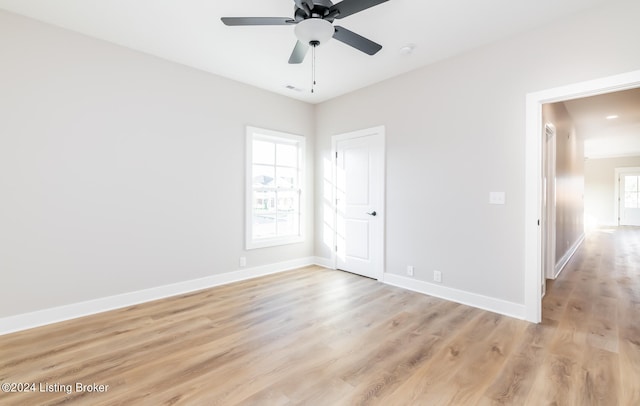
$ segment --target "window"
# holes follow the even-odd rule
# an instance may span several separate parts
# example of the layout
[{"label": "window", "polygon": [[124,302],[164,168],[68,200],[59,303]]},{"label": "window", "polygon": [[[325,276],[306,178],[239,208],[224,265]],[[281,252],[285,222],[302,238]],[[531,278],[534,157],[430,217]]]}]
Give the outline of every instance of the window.
[{"label": "window", "polygon": [[302,215],[305,143],[303,137],[247,126],[247,185],[246,248],[250,249],[287,244],[302,241],[304,220]]},{"label": "window", "polygon": [[625,200],[624,208],[640,208],[640,176],[632,175],[626,175],[624,178],[624,191],[625,195],[624,202]]}]

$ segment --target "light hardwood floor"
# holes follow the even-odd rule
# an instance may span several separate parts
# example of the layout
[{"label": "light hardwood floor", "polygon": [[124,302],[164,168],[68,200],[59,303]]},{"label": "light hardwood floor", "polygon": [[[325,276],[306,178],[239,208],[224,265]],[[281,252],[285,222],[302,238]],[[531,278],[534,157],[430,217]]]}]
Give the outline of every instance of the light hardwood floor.
[{"label": "light hardwood floor", "polygon": [[[0,337],[0,382],[48,384],[50,392],[0,393],[0,405],[174,405],[349,405],[366,404],[389,405],[640,405],[640,228],[622,228],[614,231],[602,230],[591,234],[557,281],[550,283],[544,303],[544,323],[536,325],[385,285],[347,273],[316,268],[307,268],[229,285]],[[75,383],[108,385],[106,392],[76,392]],[[60,390],[73,384],[70,395]]]}]

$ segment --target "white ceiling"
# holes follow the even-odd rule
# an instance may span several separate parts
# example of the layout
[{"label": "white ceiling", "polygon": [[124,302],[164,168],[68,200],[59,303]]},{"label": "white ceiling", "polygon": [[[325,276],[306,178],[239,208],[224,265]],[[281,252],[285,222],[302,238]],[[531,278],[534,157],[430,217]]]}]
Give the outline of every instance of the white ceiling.
[{"label": "white ceiling", "polygon": [[[640,88],[627,90],[567,101],[563,102],[576,126],[577,134],[585,140],[585,155],[590,158],[601,158],[621,156],[640,156]],[[616,119],[606,119],[612,115],[618,115]]]},{"label": "white ceiling", "polygon": [[[294,1],[287,0],[0,0],[0,8],[176,62],[311,103],[318,103],[420,67],[551,22],[612,0],[392,0],[335,22],[384,46],[377,55],[369,56],[333,39],[317,49],[317,86],[314,94],[310,93],[311,68],[309,55],[302,65],[288,65],[288,58],[296,41],[292,26],[231,27],[221,24],[220,16],[267,16],[292,17]],[[415,44],[415,51],[408,56],[399,50],[408,44]],[[287,89],[286,85],[295,86],[298,90]]]}]

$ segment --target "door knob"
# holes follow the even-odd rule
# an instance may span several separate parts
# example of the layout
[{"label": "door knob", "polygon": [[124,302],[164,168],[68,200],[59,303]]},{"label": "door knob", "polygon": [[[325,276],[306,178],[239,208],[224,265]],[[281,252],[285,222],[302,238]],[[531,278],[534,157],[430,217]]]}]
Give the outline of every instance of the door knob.
[{"label": "door knob", "polygon": [[371,211],[373,212],[367,212],[366,214],[373,216],[376,216],[377,215],[376,211]]}]

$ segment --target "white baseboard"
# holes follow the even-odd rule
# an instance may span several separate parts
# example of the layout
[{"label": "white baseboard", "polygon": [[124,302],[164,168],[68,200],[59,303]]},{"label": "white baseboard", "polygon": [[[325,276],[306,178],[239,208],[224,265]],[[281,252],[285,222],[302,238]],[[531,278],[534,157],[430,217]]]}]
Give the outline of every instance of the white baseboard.
[{"label": "white baseboard", "polygon": [[71,304],[3,318],[0,319],[0,335],[7,334],[32,328],[81,317],[173,296],[267,275],[316,264],[316,257],[308,257],[288,261],[234,271],[193,280],[167,285]]},{"label": "white baseboard", "polygon": [[[8,317],[0,319],[0,335],[6,334],[77,318],[151,301],[170,297],[195,291],[312,265],[333,269],[334,265],[330,259],[319,257],[307,257],[294,260],[234,271],[198,279],[131,292],[37,311]],[[385,273],[382,282],[391,285],[471,306],[524,320],[525,312],[525,305],[518,304],[413,279],[397,275]]]},{"label": "white baseboard", "polygon": [[556,279],[560,274],[569,261],[578,249],[585,239],[585,234],[583,233],[578,239],[556,264],[554,271],[553,279]]},{"label": "white baseboard", "polygon": [[489,311],[518,319],[525,319],[525,308],[524,304],[515,303],[447,287],[393,274],[385,273],[383,279],[384,283],[421,293],[462,304],[467,305]]},{"label": "white baseboard", "polygon": [[335,269],[334,261],[332,259],[328,258],[318,257],[314,257],[314,264],[326,268],[331,269]]}]

